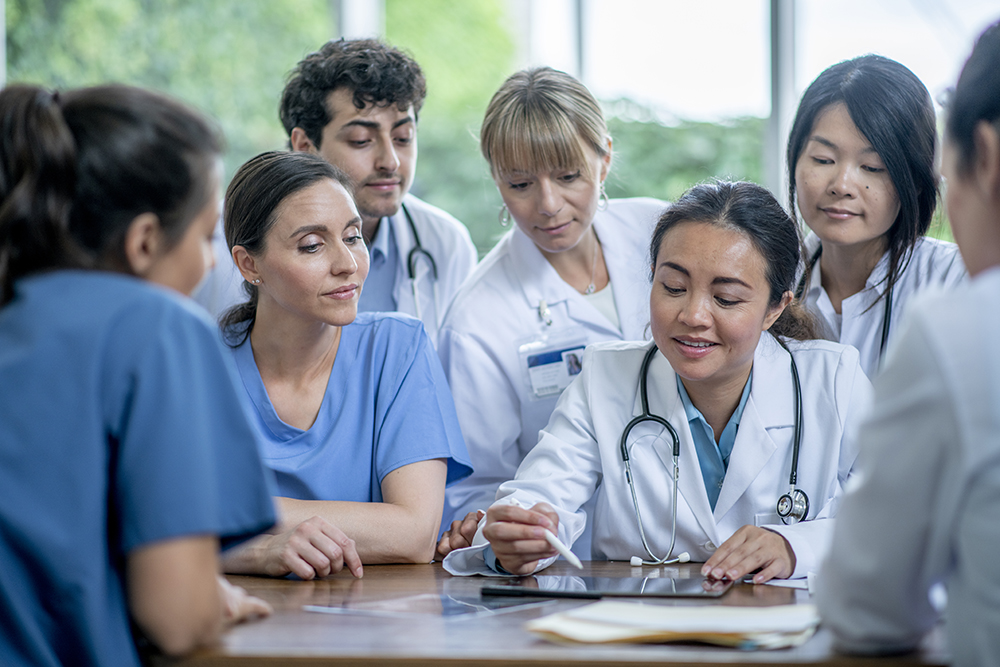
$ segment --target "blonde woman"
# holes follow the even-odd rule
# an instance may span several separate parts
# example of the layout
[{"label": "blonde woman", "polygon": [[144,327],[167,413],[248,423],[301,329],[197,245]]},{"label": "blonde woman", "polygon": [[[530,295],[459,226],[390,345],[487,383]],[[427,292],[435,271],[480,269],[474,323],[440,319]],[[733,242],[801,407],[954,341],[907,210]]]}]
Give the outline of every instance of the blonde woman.
[{"label": "blonde woman", "polygon": [[[649,198],[608,200],[603,186],[612,164],[612,143],[599,105],[586,87],[569,75],[547,67],[516,72],[500,87],[488,106],[481,132],[481,149],[503,199],[500,224],[514,224],[459,292],[445,317],[439,336],[439,352],[454,396],[459,419],[475,473],[447,491],[444,522],[455,521],[439,543],[441,554],[468,544],[463,534],[475,528],[476,511],[491,506],[500,483],[512,478],[520,462],[535,444],[561,393],[578,370],[573,364],[588,344],[601,341],[643,339],[648,319],[645,246],[665,202]],[[588,536],[576,544],[580,555],[590,558]]]}]

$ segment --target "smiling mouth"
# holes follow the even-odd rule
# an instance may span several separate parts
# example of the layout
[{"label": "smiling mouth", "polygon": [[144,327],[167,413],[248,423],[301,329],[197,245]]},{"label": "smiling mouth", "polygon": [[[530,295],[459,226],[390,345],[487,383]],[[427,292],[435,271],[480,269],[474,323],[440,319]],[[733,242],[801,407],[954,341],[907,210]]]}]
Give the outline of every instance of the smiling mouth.
[{"label": "smiling mouth", "polygon": [[678,343],[684,346],[693,348],[702,349],[710,347],[717,345],[717,343],[705,341],[686,341],[678,339],[675,339]]},{"label": "smiling mouth", "polygon": [[820,208],[824,213],[831,217],[842,219],[859,216],[860,214],[855,212],[837,208],[830,207],[828,208]]},{"label": "smiling mouth", "polygon": [[572,222],[572,220],[566,222],[556,226],[547,228],[538,227],[539,230],[545,233],[549,234],[553,234],[558,233],[566,229]]}]

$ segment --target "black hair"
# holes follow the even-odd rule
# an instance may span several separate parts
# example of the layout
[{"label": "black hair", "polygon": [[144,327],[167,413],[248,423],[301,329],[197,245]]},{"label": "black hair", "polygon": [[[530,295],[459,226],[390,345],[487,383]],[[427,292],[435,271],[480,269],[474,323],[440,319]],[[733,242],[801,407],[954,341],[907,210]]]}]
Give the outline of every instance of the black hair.
[{"label": "black hair", "polygon": [[[769,309],[779,305],[785,294],[794,289],[794,284],[801,257],[801,240],[796,223],[790,218],[780,204],[766,188],[751,182],[718,181],[694,186],[685,193],[661,215],[654,230],[650,246],[650,265],[654,273],[662,242],[669,230],[686,221],[724,226],[740,231],[750,240],[763,258],[765,265],[765,276],[769,286]],[[816,338],[814,320],[796,300],[789,304],[768,330],[775,335],[802,340]]]},{"label": "black hair", "polygon": [[927,232],[937,203],[938,177],[935,166],[936,120],[933,105],[926,87],[908,68],[893,60],[878,55],[866,55],[830,66],[812,82],[801,99],[789,137],[786,156],[789,183],[788,198],[790,212],[796,210],[795,168],[815,125],[816,118],[831,105],[843,103],[858,130],[870,144],[885,165],[900,203],[900,212],[885,236],[889,256],[889,268],[885,280],[888,289],[894,285],[908,262],[917,240]]},{"label": "black hair", "polygon": [[416,119],[426,95],[426,82],[420,66],[410,57],[398,49],[374,39],[354,40],[339,40],[328,42],[317,51],[306,56],[292,71],[282,94],[279,111],[280,118],[289,137],[295,127],[301,128],[317,149],[321,146],[323,128],[331,122],[332,116],[328,104],[328,95],[336,89],[343,88],[353,91],[353,103],[359,111],[369,104],[386,107],[393,104],[402,112],[412,105]]},{"label": "black hair", "polygon": [[[353,186],[349,177],[339,169],[317,156],[302,152],[271,151],[257,155],[240,167],[230,183],[225,196],[224,219],[225,237],[230,250],[235,246],[241,246],[251,255],[258,256],[265,251],[267,234],[277,221],[280,205],[290,196],[324,179],[331,179],[342,185],[349,195],[353,196]],[[220,320],[226,342],[233,347],[241,346],[248,338],[255,324],[259,294],[256,286],[244,280],[243,288],[248,300],[229,309]]]},{"label": "black hair", "polygon": [[59,95],[34,86],[13,85],[0,92],[0,129],[4,136],[0,152],[0,305],[12,299],[15,280],[33,273],[58,268],[100,267],[129,272],[123,242],[130,223],[141,213],[155,214],[169,244],[179,240],[210,195],[210,175],[221,153],[221,139],[216,130],[194,111],[162,95],[132,87],[115,85],[74,90]]},{"label": "black hair", "polygon": [[957,168],[964,173],[968,173],[975,157],[974,130],[979,121],[993,122],[1000,134],[1000,55],[1000,21],[986,29],[977,40],[972,52],[963,68],[957,84],[949,100],[946,133],[948,138],[958,150]]}]

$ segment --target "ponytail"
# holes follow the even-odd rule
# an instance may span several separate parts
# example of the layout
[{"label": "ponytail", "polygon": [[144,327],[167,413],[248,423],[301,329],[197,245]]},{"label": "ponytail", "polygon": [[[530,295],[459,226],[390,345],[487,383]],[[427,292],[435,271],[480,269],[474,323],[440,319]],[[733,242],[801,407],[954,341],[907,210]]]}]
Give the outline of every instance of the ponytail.
[{"label": "ponytail", "polygon": [[35,86],[15,85],[0,91],[0,169],[0,307],[12,299],[14,282],[25,275],[53,268],[86,265],[84,254],[71,239],[68,232],[69,217],[76,181],[76,151],[73,136],[63,116],[58,95]]}]

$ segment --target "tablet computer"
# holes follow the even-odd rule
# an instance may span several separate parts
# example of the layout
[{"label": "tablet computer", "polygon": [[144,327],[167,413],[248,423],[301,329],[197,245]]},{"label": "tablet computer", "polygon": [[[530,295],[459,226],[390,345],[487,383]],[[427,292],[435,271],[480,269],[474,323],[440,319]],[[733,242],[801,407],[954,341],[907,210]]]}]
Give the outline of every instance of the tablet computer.
[{"label": "tablet computer", "polygon": [[733,582],[695,577],[679,577],[661,576],[627,577],[552,576],[546,575],[492,581],[481,589],[482,597],[527,597],[597,599],[613,597],[629,598],[642,597],[719,597],[729,590]]}]

